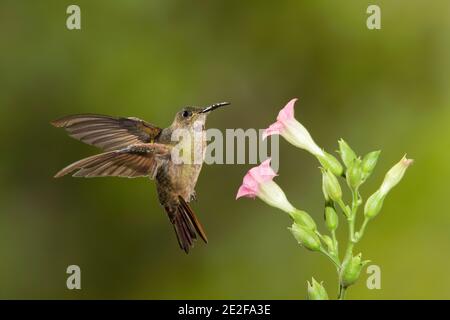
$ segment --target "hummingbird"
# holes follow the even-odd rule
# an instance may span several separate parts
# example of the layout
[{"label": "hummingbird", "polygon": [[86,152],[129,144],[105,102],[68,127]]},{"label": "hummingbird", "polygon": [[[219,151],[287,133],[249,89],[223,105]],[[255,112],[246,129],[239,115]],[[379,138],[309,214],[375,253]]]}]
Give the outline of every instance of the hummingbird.
[{"label": "hummingbird", "polygon": [[[208,242],[203,226],[189,205],[191,201],[196,199],[195,187],[202,167],[206,146],[205,122],[208,114],[212,111],[231,103],[222,102],[203,107],[184,107],[177,113],[171,125],[163,129],[136,117],[118,117],[95,114],[82,114],[66,116],[51,122],[53,126],[65,129],[70,137],[101,149],[105,152],[82,159],[69,165],[58,172],[54,177],[58,178],[70,174],[74,177],[104,177],[108,176],[132,178],[143,177],[155,180],[159,202],[165,210],[174,229],[180,248],[188,254],[198,236],[206,243]],[[184,141],[174,141],[173,134],[179,130],[183,130],[192,137],[197,134],[200,139],[185,139],[195,143],[181,147],[181,154],[188,154],[200,146],[201,154],[200,161],[175,161],[172,154],[176,146]]]}]

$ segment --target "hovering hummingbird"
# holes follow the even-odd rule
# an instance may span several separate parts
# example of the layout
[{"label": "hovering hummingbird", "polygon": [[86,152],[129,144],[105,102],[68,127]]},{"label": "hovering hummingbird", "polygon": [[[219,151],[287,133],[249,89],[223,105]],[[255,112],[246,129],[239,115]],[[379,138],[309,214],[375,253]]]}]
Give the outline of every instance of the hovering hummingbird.
[{"label": "hovering hummingbird", "polygon": [[196,183],[202,167],[204,151],[201,155],[201,161],[180,163],[172,158],[172,151],[178,142],[172,140],[172,134],[177,130],[183,130],[192,136],[196,134],[195,130],[200,130],[201,149],[205,151],[206,143],[205,124],[207,116],[211,111],[230,104],[226,102],[222,102],[205,107],[186,107],[177,113],[173,122],[169,127],[162,129],[143,120],[133,117],[115,117],[104,115],[88,114],[72,115],[61,118],[51,122],[53,126],[65,129],[70,136],[83,142],[103,149],[105,152],[80,160],[64,168],[55,175],[55,179],[72,173],[74,177],[102,177],[109,176],[133,178],[138,177],[147,177],[156,180],[157,191],[160,204],[163,206],[174,228],[181,249],[188,253],[198,235],[207,243],[207,237],[201,224],[189,205],[190,201],[196,198],[195,191]]}]

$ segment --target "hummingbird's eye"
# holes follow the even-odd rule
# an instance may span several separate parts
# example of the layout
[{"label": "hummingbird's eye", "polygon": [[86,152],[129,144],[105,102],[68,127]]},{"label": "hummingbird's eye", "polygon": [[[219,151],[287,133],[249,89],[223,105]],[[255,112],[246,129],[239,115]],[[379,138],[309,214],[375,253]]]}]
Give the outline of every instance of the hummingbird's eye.
[{"label": "hummingbird's eye", "polygon": [[189,118],[187,117],[191,116],[191,112],[186,110],[182,112],[182,116],[185,118]]}]

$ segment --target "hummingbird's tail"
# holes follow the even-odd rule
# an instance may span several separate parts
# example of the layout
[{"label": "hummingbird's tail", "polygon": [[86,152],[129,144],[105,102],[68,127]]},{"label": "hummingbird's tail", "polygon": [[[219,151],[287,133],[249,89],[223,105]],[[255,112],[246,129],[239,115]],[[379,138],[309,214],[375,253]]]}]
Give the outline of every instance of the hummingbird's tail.
[{"label": "hummingbird's tail", "polygon": [[186,201],[179,195],[179,203],[175,210],[171,210],[167,207],[165,208],[169,216],[170,220],[174,227],[175,232],[181,249],[188,253],[190,248],[193,247],[194,242],[197,238],[197,233],[206,244],[208,241],[206,235],[200,222]]}]

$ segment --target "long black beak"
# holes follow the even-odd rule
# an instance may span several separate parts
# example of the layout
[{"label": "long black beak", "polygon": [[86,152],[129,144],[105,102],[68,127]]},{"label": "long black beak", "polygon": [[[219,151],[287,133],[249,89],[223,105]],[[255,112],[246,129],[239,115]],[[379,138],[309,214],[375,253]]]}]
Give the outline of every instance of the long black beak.
[{"label": "long black beak", "polygon": [[200,113],[207,113],[216,109],[220,107],[226,106],[231,104],[228,102],[221,102],[209,106],[203,109]]}]

